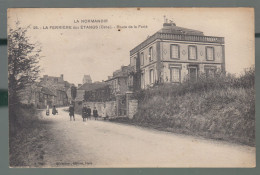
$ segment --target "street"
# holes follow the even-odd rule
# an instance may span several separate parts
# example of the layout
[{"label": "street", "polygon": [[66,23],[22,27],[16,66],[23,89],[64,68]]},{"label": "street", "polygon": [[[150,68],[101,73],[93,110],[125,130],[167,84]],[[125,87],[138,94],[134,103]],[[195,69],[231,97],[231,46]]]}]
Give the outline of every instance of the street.
[{"label": "street", "polygon": [[44,151],[44,167],[255,167],[255,148],[253,147],[239,145],[218,141],[208,140],[201,138],[160,131],[129,125],[100,120],[96,121],[94,119],[83,122],[80,115],[75,115],[77,121],[70,121],[68,113],[59,108],[59,115],[54,115],[46,116],[44,110],[42,113],[42,120],[50,121],[48,125],[50,135],[47,142],[43,147]]}]

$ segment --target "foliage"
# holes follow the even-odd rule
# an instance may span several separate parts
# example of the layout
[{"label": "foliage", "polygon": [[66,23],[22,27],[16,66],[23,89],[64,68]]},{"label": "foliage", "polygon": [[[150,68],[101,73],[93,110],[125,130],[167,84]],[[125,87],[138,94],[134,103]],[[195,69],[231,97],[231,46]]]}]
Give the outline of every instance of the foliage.
[{"label": "foliage", "polygon": [[178,85],[170,84],[159,85],[145,90],[139,91],[136,95],[139,101],[138,111],[132,122],[141,125],[150,126],[187,134],[204,136],[209,138],[220,139],[237,142],[245,144],[254,145],[255,137],[255,90],[254,88],[255,72],[254,68],[250,68],[245,70],[244,74],[237,77],[233,75],[229,74],[216,73],[215,77],[207,77],[203,74],[201,74],[196,82],[194,82],[187,80],[183,83]]},{"label": "foliage", "polygon": [[38,43],[32,41],[27,35],[29,27],[21,27],[18,20],[13,28],[8,25],[8,77],[9,99],[10,119],[16,119],[13,113],[14,110],[19,104],[21,100],[20,98],[25,90],[25,88],[32,85],[38,77],[40,69],[39,65],[38,65],[40,57],[41,49]]},{"label": "foliage", "polygon": [[71,96],[74,101],[77,95],[77,88],[74,86],[72,86],[71,89]]}]

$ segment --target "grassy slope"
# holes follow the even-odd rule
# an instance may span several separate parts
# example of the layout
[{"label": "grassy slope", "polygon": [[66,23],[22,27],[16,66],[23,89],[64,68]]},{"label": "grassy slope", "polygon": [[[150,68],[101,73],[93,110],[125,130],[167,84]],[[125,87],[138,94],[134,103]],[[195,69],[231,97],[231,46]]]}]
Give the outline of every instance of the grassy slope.
[{"label": "grassy slope", "polygon": [[9,147],[9,161],[11,167],[29,167],[31,166],[36,167],[44,165],[43,159],[45,154],[43,148],[46,143],[47,145],[47,140],[49,137],[48,129],[46,128],[47,122],[39,119],[40,115],[36,110],[32,108],[22,107],[17,107],[14,115],[16,115],[19,117],[16,124],[10,123]]}]

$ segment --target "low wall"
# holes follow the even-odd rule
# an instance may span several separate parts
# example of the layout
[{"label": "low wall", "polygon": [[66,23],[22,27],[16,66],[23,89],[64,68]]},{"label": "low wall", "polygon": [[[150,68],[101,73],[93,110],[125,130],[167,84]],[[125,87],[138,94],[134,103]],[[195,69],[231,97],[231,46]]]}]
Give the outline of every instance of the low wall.
[{"label": "low wall", "polygon": [[85,104],[91,108],[91,113],[92,111],[91,115],[93,115],[93,110],[95,106],[96,108],[99,116],[102,116],[102,114],[104,110],[104,104],[106,107],[106,112],[109,117],[114,116],[116,116],[116,101],[110,101],[106,102],[86,102],[82,104]]}]

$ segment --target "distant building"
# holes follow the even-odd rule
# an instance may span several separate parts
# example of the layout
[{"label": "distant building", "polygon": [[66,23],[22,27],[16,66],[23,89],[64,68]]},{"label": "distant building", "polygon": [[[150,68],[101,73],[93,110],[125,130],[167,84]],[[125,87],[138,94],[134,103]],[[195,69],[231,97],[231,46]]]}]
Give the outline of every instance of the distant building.
[{"label": "distant building", "polygon": [[41,108],[46,108],[48,104],[51,107],[54,103],[55,105],[55,100],[56,96],[49,88],[41,86],[37,83],[35,85],[29,86],[25,88],[22,94],[23,97],[21,98],[23,104],[32,104],[36,106],[34,107]]},{"label": "distant building", "polygon": [[166,82],[173,83],[182,83],[186,78],[192,80],[196,80],[199,74],[204,73],[208,76],[213,76],[217,70],[225,72],[225,50],[224,39],[223,37],[205,36],[201,31],[179,27],[174,23],[166,20],[162,29],[146,39],[130,51],[130,66],[133,70],[133,74],[129,74],[129,86],[133,86],[136,89],[144,89],[148,86],[151,86],[157,83],[162,83]]},{"label": "distant building", "polygon": [[128,79],[129,69],[130,71],[129,66],[122,66],[121,69],[117,70],[113,72],[113,76],[108,76],[108,80],[105,81],[109,86],[111,90],[111,93],[115,95],[116,94],[125,94],[125,93],[128,89]]},{"label": "distant building", "polygon": [[92,79],[91,79],[90,75],[84,75],[83,79],[83,83],[82,84],[88,83],[92,83]]},{"label": "distant building", "polygon": [[57,106],[64,106],[69,104],[69,102],[67,94],[68,89],[73,85],[66,81],[64,81],[64,77],[62,73],[60,76],[61,77],[57,77],[45,75],[40,80],[39,86],[45,87],[49,89],[55,94],[54,103]]}]

